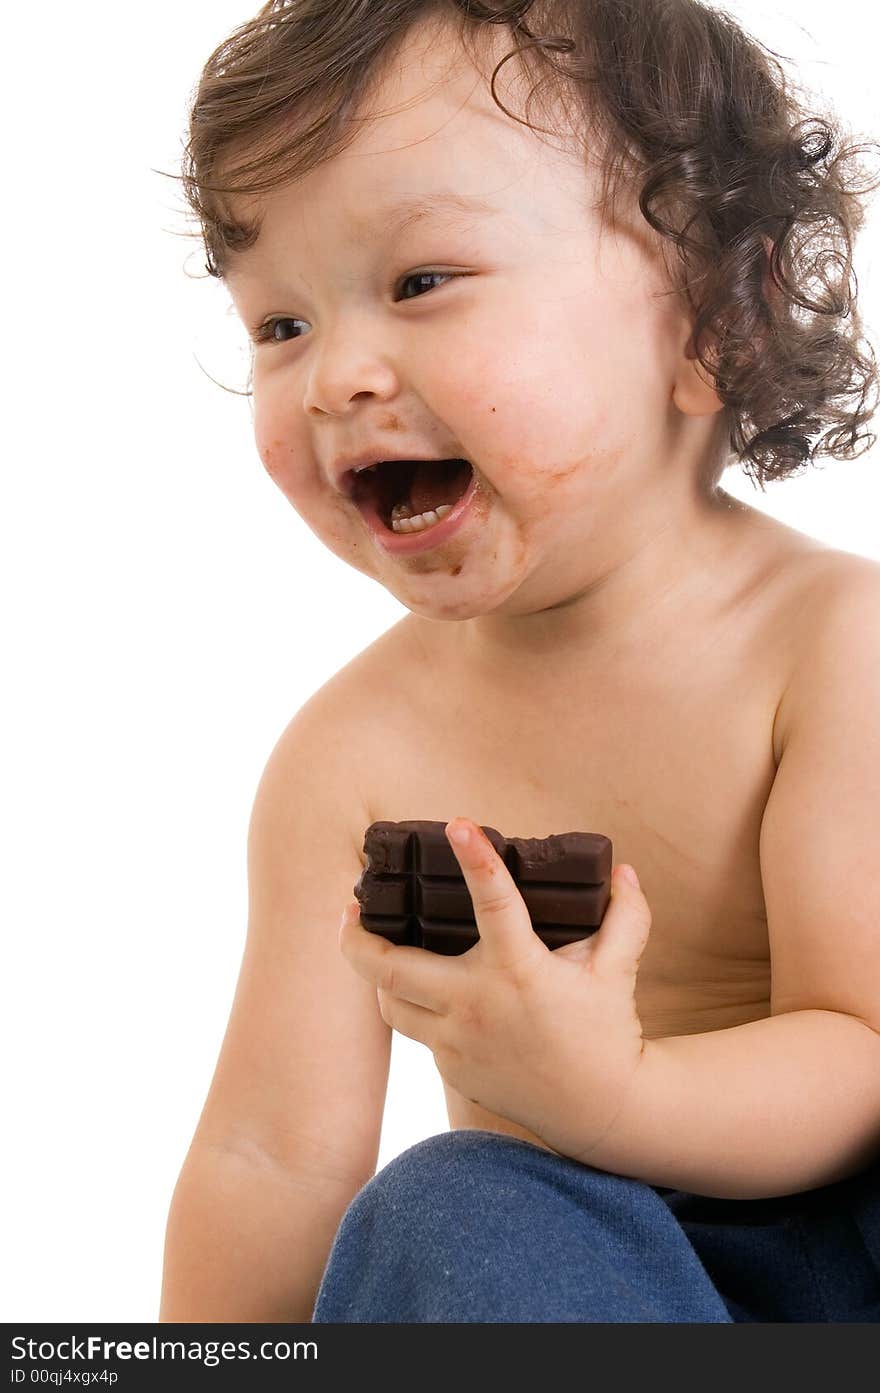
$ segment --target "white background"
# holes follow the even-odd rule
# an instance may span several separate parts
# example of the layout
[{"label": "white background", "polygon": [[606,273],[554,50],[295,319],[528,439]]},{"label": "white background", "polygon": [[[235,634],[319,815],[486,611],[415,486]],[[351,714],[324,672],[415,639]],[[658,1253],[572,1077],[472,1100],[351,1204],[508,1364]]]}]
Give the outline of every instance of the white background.
[{"label": "white background", "polygon": [[[246,928],[246,832],[254,792],[268,753],[296,709],[336,670],[406,613],[394,598],[321,547],[264,473],[253,445],[248,399],[222,391],[206,374],[243,386],[245,369],[220,286],[202,278],[199,246],[172,234],[186,229],[175,184],[150,169],[178,170],[189,93],[211,48],[252,13],[240,0],[153,0],[149,6],[50,3],[17,7],[4,29],[4,131],[2,507],[3,652],[2,791],[3,1058],[5,1085],[3,1321],[155,1320],[168,1201],[210,1083],[237,977]],[[750,3],[728,6],[759,38],[792,57],[808,83],[827,94],[856,131],[878,132],[875,19],[863,1]],[[724,487],[753,505],[834,546],[880,559],[877,449],[855,463],[830,462],[761,496],[743,475],[728,470]],[[447,1125],[440,1082],[426,1048],[396,1034],[380,1163]],[[865,315],[875,348],[880,340],[880,211],[875,207],[856,260]]]}]

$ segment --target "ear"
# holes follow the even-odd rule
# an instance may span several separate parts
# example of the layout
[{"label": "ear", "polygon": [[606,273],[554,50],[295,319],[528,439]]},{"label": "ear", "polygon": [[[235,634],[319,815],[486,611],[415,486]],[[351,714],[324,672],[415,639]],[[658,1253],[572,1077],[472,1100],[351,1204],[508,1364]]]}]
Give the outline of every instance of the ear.
[{"label": "ear", "polygon": [[[713,414],[723,409],[723,403],[718,395],[714,383],[696,357],[692,331],[687,330],[672,391],[672,400],[678,409],[687,415],[699,416]],[[762,282],[762,293],[769,306],[779,294],[779,288],[773,279],[770,269],[770,260],[774,244],[771,237],[761,234],[766,253],[765,266]],[[708,343],[713,344],[710,337]]]},{"label": "ear", "polygon": [[672,402],[684,415],[701,416],[714,414],[722,410],[724,405],[711,379],[696,356],[693,339],[693,333],[689,330],[677,363],[672,392]]},{"label": "ear", "polygon": [[[695,417],[712,415],[721,411],[724,405],[717,391],[713,380],[696,355],[694,336],[693,309],[680,303],[680,318],[678,326],[678,348],[671,394],[671,402],[682,414]],[[715,343],[714,336],[707,334],[704,338],[704,351],[711,361]]]}]

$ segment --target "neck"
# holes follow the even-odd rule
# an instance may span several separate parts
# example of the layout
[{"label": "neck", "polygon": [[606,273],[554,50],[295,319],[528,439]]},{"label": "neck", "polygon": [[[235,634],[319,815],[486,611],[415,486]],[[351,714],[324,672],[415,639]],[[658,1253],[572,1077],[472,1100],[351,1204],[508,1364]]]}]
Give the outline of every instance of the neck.
[{"label": "neck", "polygon": [[464,661],[501,679],[507,670],[530,676],[560,655],[570,664],[580,658],[588,664],[638,651],[673,628],[679,631],[696,617],[704,620],[736,583],[745,557],[744,533],[755,513],[718,488],[710,497],[692,498],[688,506],[658,511],[656,505],[628,518],[624,529],[605,539],[595,538],[575,550],[561,576],[556,570],[557,594],[525,595],[525,585],[496,611],[449,625],[450,641]]}]

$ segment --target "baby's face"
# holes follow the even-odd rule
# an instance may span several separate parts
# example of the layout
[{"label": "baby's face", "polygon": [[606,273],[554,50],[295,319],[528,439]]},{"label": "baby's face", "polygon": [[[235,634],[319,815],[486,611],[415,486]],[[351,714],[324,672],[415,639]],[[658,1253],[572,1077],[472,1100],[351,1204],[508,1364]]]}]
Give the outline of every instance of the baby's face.
[{"label": "baby's face", "polygon": [[[256,443],[265,468],[313,532],[343,560],[378,580],[410,610],[433,619],[463,619],[492,612],[517,615],[565,602],[664,528],[693,494],[694,462],[706,448],[714,417],[681,414],[674,402],[676,375],[690,328],[664,274],[657,237],[638,215],[600,236],[596,171],[585,168],[582,154],[511,120],[494,104],[485,78],[453,41],[424,24],[412,32],[371,110],[387,113],[363,128],[349,148],[293,186],[235,207],[264,214],[255,247],[231,259],[226,280],[237,310],[250,332],[274,319],[273,336],[254,346],[253,383]],[[334,474],[339,458],[366,452],[374,458],[465,458],[474,466],[477,496],[450,538],[409,555],[384,549]],[[398,227],[393,214],[400,201],[449,193],[490,204],[492,209],[438,210]],[[525,79],[511,60],[496,84],[504,105],[523,115]],[[497,30],[499,57],[511,45]]]}]

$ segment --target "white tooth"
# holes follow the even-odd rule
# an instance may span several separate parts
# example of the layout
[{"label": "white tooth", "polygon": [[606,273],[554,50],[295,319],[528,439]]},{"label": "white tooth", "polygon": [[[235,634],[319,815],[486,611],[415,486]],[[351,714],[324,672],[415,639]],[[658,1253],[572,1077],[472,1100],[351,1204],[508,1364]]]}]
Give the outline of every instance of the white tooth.
[{"label": "white tooth", "polygon": [[437,509],[419,514],[414,517],[398,517],[392,516],[392,530],[399,533],[420,532],[434,525],[451,511],[453,505],[441,505]]}]

